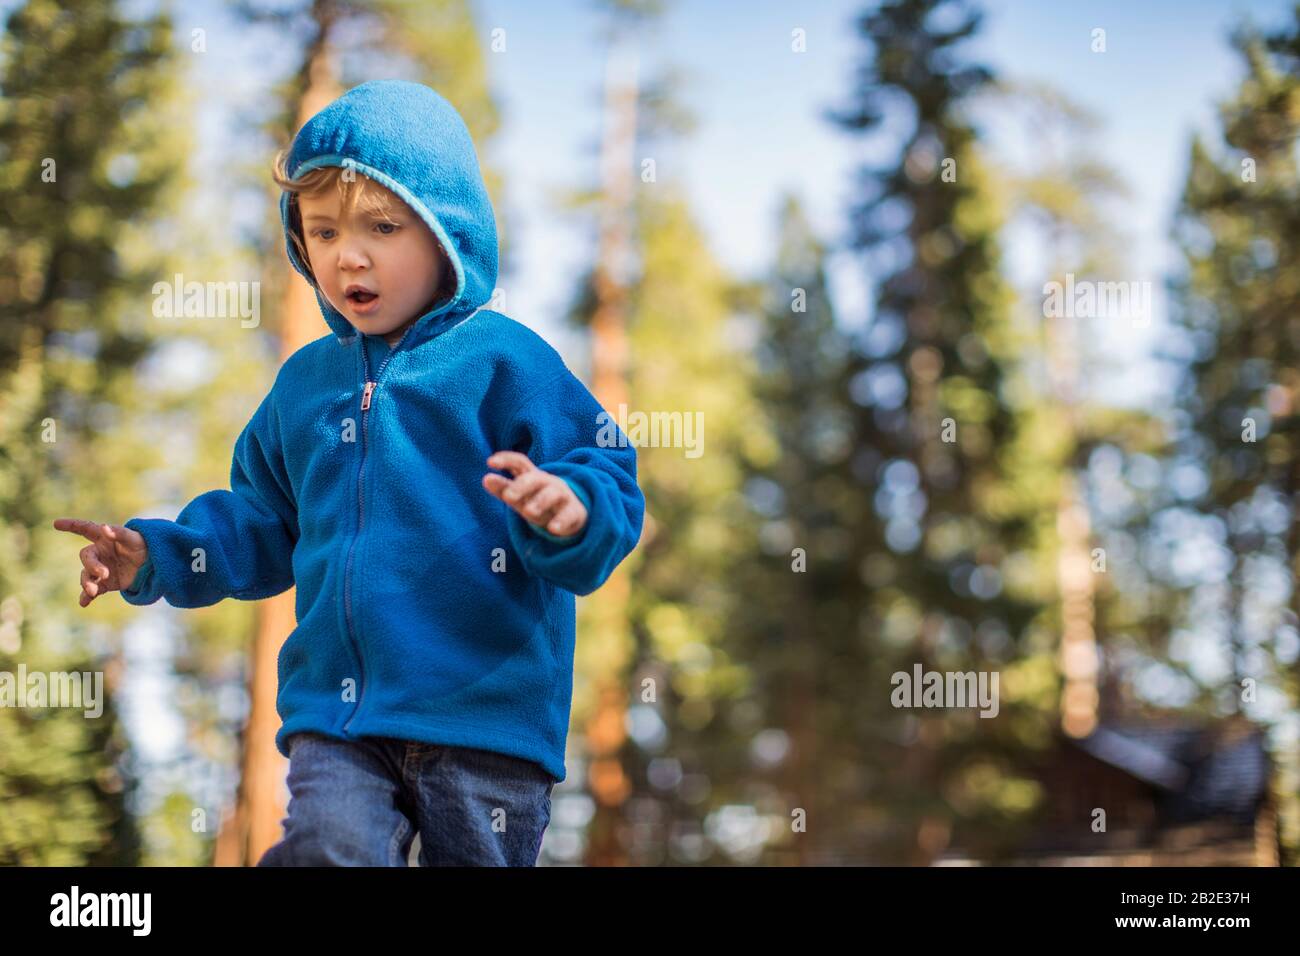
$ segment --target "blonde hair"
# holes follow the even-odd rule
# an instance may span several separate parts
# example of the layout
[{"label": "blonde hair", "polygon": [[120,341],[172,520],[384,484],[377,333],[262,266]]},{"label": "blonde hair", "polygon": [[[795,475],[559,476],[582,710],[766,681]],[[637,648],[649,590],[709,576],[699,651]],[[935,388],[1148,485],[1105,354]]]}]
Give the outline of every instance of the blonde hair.
[{"label": "blonde hair", "polygon": [[[345,177],[340,166],[317,167],[296,178],[290,178],[287,171],[288,150],[280,150],[275,157],[272,176],[276,184],[288,194],[288,221],[290,238],[301,262],[315,283],[314,275],[303,235],[299,196],[316,197],[324,195],[332,189],[337,189],[343,216],[350,215],[357,207],[365,214],[376,218],[393,220],[393,198],[388,190],[381,188],[365,175]],[[441,281],[432,302],[454,294],[456,279],[454,269],[445,250],[435,236],[435,242],[442,260]]]}]

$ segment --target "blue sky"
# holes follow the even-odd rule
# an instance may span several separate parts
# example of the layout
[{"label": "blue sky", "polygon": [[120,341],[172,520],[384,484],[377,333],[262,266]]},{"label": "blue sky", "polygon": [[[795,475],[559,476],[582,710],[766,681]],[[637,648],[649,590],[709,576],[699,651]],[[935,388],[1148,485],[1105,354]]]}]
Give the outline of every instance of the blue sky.
[{"label": "blue sky", "polygon": [[[830,2],[803,7],[768,2],[675,4],[660,27],[646,36],[643,73],[671,63],[691,72],[686,101],[700,119],[697,133],[657,159],[661,179],[681,177],[715,253],[725,265],[742,274],[759,272],[772,256],[776,205],[782,189],[798,192],[825,238],[842,238],[853,170],[870,154],[871,145],[824,120],[825,110],[843,105],[862,47],[852,25],[862,4]],[[1180,193],[1189,138],[1194,129],[1213,131],[1214,103],[1231,93],[1242,71],[1225,37],[1246,11],[1246,4],[1165,0],[1067,5],[1007,1],[987,4],[984,30],[966,49],[1007,79],[1051,82],[1103,121],[1091,148],[1119,170],[1132,192],[1115,223],[1125,234],[1125,278],[1152,280],[1157,315],[1148,330],[1105,329],[1097,347],[1124,360],[1110,366],[1109,394],[1123,401],[1158,404],[1166,384],[1141,362],[1162,325],[1160,282],[1174,255],[1167,239],[1169,218]],[[506,29],[507,51],[488,55],[493,87],[505,112],[504,130],[491,152],[508,174],[515,253],[508,282],[511,308],[519,319],[562,339],[556,320],[590,248],[582,236],[560,224],[545,198],[552,187],[588,183],[596,173],[592,144],[599,134],[598,96],[603,67],[590,3],[531,5],[511,0],[489,0],[478,7],[485,36],[497,25]],[[860,262],[840,255],[833,266],[834,291],[841,318],[850,323],[866,318],[868,289]],[[1013,248],[1008,253],[1008,271],[1023,281],[1035,280],[1028,257]],[[1274,23],[1289,10],[1284,2],[1250,4],[1255,20]],[[805,30],[807,52],[791,52],[791,30]],[[1106,30],[1106,53],[1091,51],[1092,30]],[[994,152],[1010,146],[993,139],[988,144]]]},{"label": "blue sky", "polygon": [[[872,144],[841,131],[823,117],[828,109],[844,106],[861,53],[853,22],[864,5],[836,0],[802,7],[774,2],[668,2],[666,16],[641,36],[639,75],[647,79],[669,66],[685,71],[684,100],[699,123],[693,135],[643,151],[656,160],[660,184],[684,185],[697,219],[722,265],[743,276],[761,273],[773,254],[776,208],[783,190],[797,192],[825,240],[842,240],[854,169],[872,154]],[[1061,5],[1018,0],[990,0],[983,30],[965,49],[1005,79],[1051,83],[1099,116],[1102,125],[1089,147],[1118,170],[1132,193],[1114,220],[1123,233],[1124,278],[1149,278],[1158,286],[1173,260],[1167,234],[1193,129],[1213,130],[1214,103],[1231,93],[1241,69],[1226,41],[1228,30],[1246,14],[1266,24],[1284,18],[1289,7],[1281,0],[1254,3],[1162,0]],[[497,137],[480,147],[506,178],[505,216],[511,247],[501,280],[508,314],[539,330],[575,359],[580,350],[558,321],[592,250],[591,236],[554,201],[559,192],[595,184],[605,63],[599,7],[590,0],[555,0],[542,5],[515,0],[478,0],[473,7],[503,125]],[[199,24],[208,29],[208,53],[192,57],[200,100],[200,179],[215,183],[230,140],[229,111],[265,96],[277,72],[292,65],[291,50],[278,42],[253,43],[219,5],[199,4],[177,10],[178,42]],[[868,316],[869,278],[855,259],[842,254],[832,263],[833,291],[842,320],[854,324]],[[1156,292],[1157,319],[1143,337],[1128,329],[1109,329],[1102,346],[1136,359],[1159,333],[1161,296]],[[1158,402],[1161,382],[1137,368],[1122,397]],[[1011,276],[1032,286],[1038,278],[1026,250],[1008,249]],[[1092,29],[1106,29],[1107,51],[1101,55],[1090,50]],[[1013,148],[992,128],[986,145],[995,155]],[[493,30],[505,30],[506,50],[491,53],[489,43]],[[215,216],[228,198],[219,184],[208,198]],[[791,51],[791,34],[797,27],[806,33],[806,52]]]}]

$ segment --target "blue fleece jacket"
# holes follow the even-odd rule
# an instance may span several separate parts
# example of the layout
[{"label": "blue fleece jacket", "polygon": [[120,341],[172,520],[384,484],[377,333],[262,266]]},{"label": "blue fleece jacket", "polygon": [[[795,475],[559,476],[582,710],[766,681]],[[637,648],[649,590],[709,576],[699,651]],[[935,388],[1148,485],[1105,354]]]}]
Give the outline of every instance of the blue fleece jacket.
[{"label": "blue fleece jacket", "polygon": [[[278,656],[278,749],[287,756],[286,737],[306,729],[346,740],[371,735],[487,749],[532,760],[562,781],[572,690],[576,598],[598,589],[640,539],[645,502],[637,483],[635,449],[552,347],[525,326],[484,306],[493,292],[499,263],[495,219],[470,135],[456,109],[433,90],[413,82],[377,81],[357,86],[314,116],[294,139],[287,169],[292,177],[319,166],[350,166],[395,192],[422,218],[448,253],[457,278],[454,292],[410,326],[395,347],[358,331],[316,291],[330,333],[292,354],[235,444],[230,490],[209,491],[189,503],[174,520],[134,518],[125,523],[146,538],[149,558],[123,596],[130,603],[201,607],[227,598],[261,600],[296,585],[296,625]],[[589,510],[581,533],[562,540],[532,525],[482,487],[487,457],[497,450],[516,450],[570,484]],[[292,244],[287,193],[280,205],[292,265],[311,281]],[[368,406],[362,399],[366,382],[375,383]]]}]

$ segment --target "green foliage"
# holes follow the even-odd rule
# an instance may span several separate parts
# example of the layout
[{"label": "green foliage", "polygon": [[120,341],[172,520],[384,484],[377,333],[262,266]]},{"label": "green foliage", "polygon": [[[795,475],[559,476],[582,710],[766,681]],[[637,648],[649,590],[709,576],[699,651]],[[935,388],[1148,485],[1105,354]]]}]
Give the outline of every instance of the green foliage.
[{"label": "green foliage", "polygon": [[[712,754],[702,747],[700,733],[714,721],[718,705],[743,690],[749,673],[724,647],[740,597],[726,587],[726,567],[748,547],[739,465],[744,454],[761,452],[767,438],[752,390],[752,367],[731,309],[736,287],[713,257],[682,196],[665,184],[636,203],[634,243],[641,252],[641,269],[629,292],[629,414],[657,413],[680,414],[682,428],[659,432],[660,446],[638,446],[638,478],[647,498],[646,526],[630,566],[635,570],[627,614],[636,645],[630,682],[633,710],[663,725],[667,738],[657,741],[635,734],[625,760],[645,802],[655,802],[656,790],[647,780],[648,764],[671,742],[672,759],[693,771],[712,770]],[[682,856],[672,855],[666,835],[672,829],[675,846],[699,833],[702,805],[668,793],[657,812],[665,824],[649,838],[635,840],[629,855],[636,863],[682,862]],[[602,642],[578,639],[581,675],[608,674],[612,661],[597,658]],[[581,682],[575,692],[575,713],[589,708]],[[654,700],[640,699],[645,680],[653,680]]]},{"label": "green foliage", "polygon": [[[845,564],[861,574],[856,586],[845,586],[847,634],[831,667],[838,682],[812,698],[840,704],[810,719],[820,740],[831,740],[838,725],[841,768],[825,765],[818,772],[841,785],[819,797],[829,806],[869,806],[869,820],[858,826],[849,814],[823,814],[818,840],[877,861],[927,862],[952,839],[988,856],[1013,843],[1035,802],[1030,763],[1055,713],[1040,689],[1042,663],[1028,652],[1041,596],[1014,591],[1016,560],[1032,548],[1030,503],[1017,496],[1015,465],[1004,453],[1028,422],[1006,396],[1019,338],[1010,319],[1015,296],[1002,278],[998,236],[1005,215],[976,142],[968,102],[991,81],[986,68],[962,61],[957,46],[978,30],[979,18],[962,5],[900,0],[863,15],[858,26],[871,55],[859,71],[852,104],[837,117],[847,129],[873,134],[893,109],[911,120],[897,165],[864,171],[862,200],[853,209],[854,241],[875,281],[875,315],[850,354],[844,405],[853,418],[851,449],[842,470],[864,505],[853,524],[853,549]],[[971,711],[897,709],[890,704],[890,674],[923,670],[1000,673],[1000,718],[986,721]],[[827,559],[810,549],[809,562]]]},{"label": "green foliage", "polygon": [[[1294,586],[1300,568],[1295,503],[1300,497],[1300,279],[1292,265],[1300,251],[1300,175],[1295,148],[1300,126],[1300,9],[1294,22],[1269,38],[1244,30],[1234,40],[1248,71],[1235,96],[1220,108],[1223,143],[1217,149],[1197,138],[1191,143],[1187,179],[1174,231],[1185,258],[1185,268],[1172,284],[1176,336],[1165,354],[1181,368],[1173,460],[1198,470],[1208,479],[1201,494],[1170,505],[1193,509],[1222,541],[1230,559],[1219,634],[1231,663],[1228,679],[1202,691],[1221,711],[1243,711],[1274,725],[1284,860],[1300,860],[1300,772],[1295,753],[1293,720],[1300,701],[1300,672],[1285,639],[1300,627],[1300,590]],[[1277,569],[1290,583],[1288,598],[1259,589],[1267,568]],[[1258,684],[1258,705],[1242,702],[1242,682],[1248,678]],[[1188,595],[1187,613],[1198,615]]]},{"label": "green foliage", "polygon": [[46,708],[0,709],[0,864],[129,865],[139,860],[139,838],[127,808],[135,784],[122,758],[126,745],[112,696],[120,669],[110,631],[77,606],[78,549],[67,535],[50,529],[53,518],[74,511],[92,514],[133,501],[113,469],[131,445],[102,436],[117,425],[116,398],[131,391],[132,370],[148,342],[128,316],[148,292],[148,271],[131,260],[132,225],[158,205],[175,175],[176,154],[164,148],[167,111],[144,108],[166,103],[171,82],[170,23],[165,16],[137,22],[121,16],[112,2],[86,2],[74,8],[44,0],[30,0],[7,19],[0,105],[0,261],[0,525],[7,545],[0,549],[0,602],[5,620],[0,649],[0,671],[107,672],[103,715],[86,718],[82,709]]}]

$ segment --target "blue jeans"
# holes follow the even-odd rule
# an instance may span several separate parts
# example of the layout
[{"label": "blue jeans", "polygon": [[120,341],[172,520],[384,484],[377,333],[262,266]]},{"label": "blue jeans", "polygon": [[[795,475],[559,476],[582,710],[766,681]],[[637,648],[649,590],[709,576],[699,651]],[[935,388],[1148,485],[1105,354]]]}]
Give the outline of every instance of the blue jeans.
[{"label": "blue jeans", "polygon": [[421,839],[420,866],[534,866],[550,815],[550,797],[555,781],[539,764],[521,758],[484,750],[379,737],[345,741],[312,732],[300,732],[289,737],[289,803],[283,839],[264,854],[258,866],[405,866],[417,829]]}]

